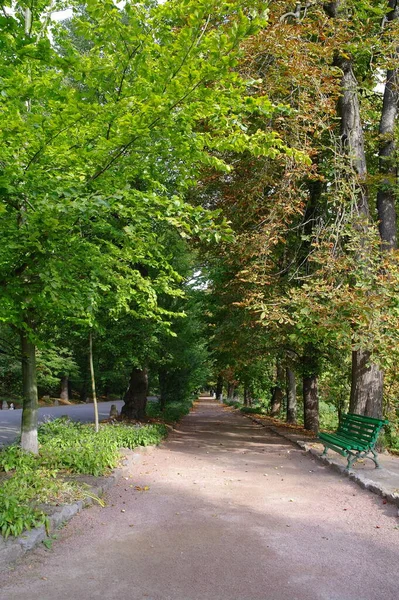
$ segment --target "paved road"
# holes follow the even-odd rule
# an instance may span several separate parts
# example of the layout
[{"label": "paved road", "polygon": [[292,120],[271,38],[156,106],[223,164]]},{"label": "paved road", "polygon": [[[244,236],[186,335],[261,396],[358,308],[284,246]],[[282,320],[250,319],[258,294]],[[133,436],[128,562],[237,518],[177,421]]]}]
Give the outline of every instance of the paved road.
[{"label": "paved road", "polygon": [[[43,407],[39,409],[39,422],[42,422],[50,418],[53,419],[67,414],[72,420],[84,422],[94,422],[94,411],[93,404],[82,404],[80,405],[69,405],[54,407]],[[20,433],[22,409],[14,410],[0,410],[0,446],[12,443]],[[108,417],[110,412],[110,406],[115,403],[119,411],[123,405],[123,401],[113,401],[111,402],[101,402],[98,404],[99,408],[99,416],[100,420]]]},{"label": "paved road", "polygon": [[165,445],[144,456],[142,464],[126,466],[125,477],[109,493],[107,506],[88,508],[63,529],[51,552],[41,548],[26,556],[11,575],[3,575],[0,597],[5,600],[66,600],[76,598],[120,600],[398,600],[397,568],[399,556],[399,531],[395,508],[311,459],[289,442],[241,415],[204,399],[170,437]]}]

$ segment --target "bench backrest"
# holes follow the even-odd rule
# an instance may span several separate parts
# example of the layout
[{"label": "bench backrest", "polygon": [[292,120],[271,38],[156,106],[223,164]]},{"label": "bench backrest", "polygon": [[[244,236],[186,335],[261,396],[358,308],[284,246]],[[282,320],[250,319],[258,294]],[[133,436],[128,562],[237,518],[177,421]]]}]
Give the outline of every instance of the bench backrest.
[{"label": "bench backrest", "polygon": [[355,440],[367,446],[373,446],[377,440],[381,428],[388,423],[388,421],[351,413],[343,415],[341,422],[338,428],[337,433],[350,439]]}]

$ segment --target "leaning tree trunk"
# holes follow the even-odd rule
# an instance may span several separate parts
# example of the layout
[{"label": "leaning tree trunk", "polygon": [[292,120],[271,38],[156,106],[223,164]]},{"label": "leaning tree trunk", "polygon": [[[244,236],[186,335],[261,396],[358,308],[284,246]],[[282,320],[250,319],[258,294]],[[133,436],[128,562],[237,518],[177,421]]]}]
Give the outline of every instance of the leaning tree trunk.
[{"label": "leaning tree trunk", "polygon": [[145,418],[147,400],[148,382],[148,374],[147,369],[142,369],[134,368],[131,373],[129,386],[123,398],[124,402],[121,412],[122,416],[132,419],[141,420]]},{"label": "leaning tree trunk", "polygon": [[305,429],[318,433],[319,429],[319,404],[317,384],[317,375],[305,375],[303,378],[303,392],[304,414],[304,423]]},{"label": "leaning tree trunk", "polygon": [[287,405],[287,415],[286,419],[287,423],[292,424],[296,423],[297,415],[297,409],[296,386],[295,372],[287,366],[286,371],[286,383]]},{"label": "leaning tree trunk", "polygon": [[68,375],[65,375],[61,377],[60,384],[60,399],[67,402],[69,401],[69,379]]},{"label": "leaning tree trunk", "polygon": [[22,364],[23,403],[21,430],[21,449],[37,454],[38,452],[38,439],[37,435],[38,419],[38,397],[36,377],[36,365],[35,346],[28,337],[26,332],[22,331],[20,336],[21,342]]}]

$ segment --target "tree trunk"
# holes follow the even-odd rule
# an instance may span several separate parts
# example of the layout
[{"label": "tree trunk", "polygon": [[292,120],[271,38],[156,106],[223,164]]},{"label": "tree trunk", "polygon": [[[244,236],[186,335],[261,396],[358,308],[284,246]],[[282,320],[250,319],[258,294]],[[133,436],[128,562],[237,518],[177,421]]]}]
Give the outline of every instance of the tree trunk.
[{"label": "tree trunk", "polygon": [[228,383],[227,388],[227,398],[230,402],[234,397],[235,388],[234,384],[230,383]]},{"label": "tree trunk", "polygon": [[249,407],[251,404],[250,393],[249,388],[246,384],[244,387],[244,406]]},{"label": "tree trunk", "polygon": [[159,389],[160,393],[160,406],[162,411],[164,411],[166,405],[167,395],[167,373],[165,370],[161,369],[158,372]]},{"label": "tree trunk", "polygon": [[304,423],[305,429],[318,433],[319,429],[319,403],[317,385],[317,375],[305,375],[303,378],[303,392],[304,414]]},{"label": "tree trunk", "polygon": [[36,365],[35,346],[29,339],[25,331],[22,331],[20,336],[21,340],[22,366],[23,404],[21,430],[21,448],[26,451],[38,454],[38,440],[37,436],[38,418],[38,396],[36,378]]},{"label": "tree trunk", "polygon": [[223,377],[220,375],[219,374],[217,378],[216,393],[216,400],[219,401],[220,397],[220,396],[223,392]]},{"label": "tree trunk", "polygon": [[[367,169],[362,122],[361,123],[358,95],[358,84],[353,71],[351,58],[346,55],[336,55],[334,64],[342,69],[342,94],[339,101],[338,110],[341,121],[341,140],[343,149],[347,156],[352,170],[356,179],[356,206],[359,220],[355,225],[359,232],[368,233],[370,214],[368,200],[368,191],[366,183]],[[358,409],[362,408],[368,411],[358,413],[369,415],[379,413],[382,405],[383,387],[383,375],[378,366],[370,362],[370,353],[365,349],[360,349],[352,352],[352,372],[351,403]],[[367,255],[369,251],[365,242],[361,251]],[[368,398],[365,405],[364,398]],[[370,393],[375,395],[371,398]]]},{"label": "tree trunk", "polygon": [[270,416],[274,417],[278,417],[280,415],[283,397],[283,389],[282,389],[284,378],[284,370],[280,363],[281,362],[277,362],[276,385],[272,390],[271,407],[270,412]]},{"label": "tree trunk", "polygon": [[89,361],[91,380],[92,393],[92,397],[94,405],[95,427],[96,434],[99,430],[99,423],[98,408],[96,392],[95,373],[94,371],[93,356],[92,332],[90,330],[89,337]]},{"label": "tree trunk", "polygon": [[286,371],[286,384],[287,406],[287,417],[286,419],[287,423],[292,424],[296,423],[297,415],[297,409],[296,386],[295,372],[287,366]]},{"label": "tree trunk", "polygon": [[350,412],[377,418],[382,418],[383,408],[383,371],[377,367],[374,363],[370,363],[370,353],[362,350],[352,352],[352,380],[350,404]]},{"label": "tree trunk", "polygon": [[142,369],[134,368],[131,373],[129,386],[123,398],[124,402],[121,413],[124,416],[130,419],[142,420],[145,416],[147,399],[148,381],[148,376],[147,369]]},{"label": "tree trunk", "polygon": [[63,375],[65,376],[61,377],[60,384],[60,399],[68,402],[69,400],[69,379],[68,375]]},{"label": "tree trunk", "polygon": [[[383,250],[393,250],[398,248],[395,200],[397,181],[396,146],[395,135],[395,125],[397,116],[399,99],[398,85],[399,83],[397,69],[389,69],[387,73],[379,131],[380,135],[379,162],[379,171],[381,175],[380,186],[377,196],[377,208],[379,220],[379,229]],[[399,2],[395,0],[389,0],[390,11],[387,15],[387,21],[391,22],[399,18]],[[397,62],[399,55],[398,48],[393,59]]]}]

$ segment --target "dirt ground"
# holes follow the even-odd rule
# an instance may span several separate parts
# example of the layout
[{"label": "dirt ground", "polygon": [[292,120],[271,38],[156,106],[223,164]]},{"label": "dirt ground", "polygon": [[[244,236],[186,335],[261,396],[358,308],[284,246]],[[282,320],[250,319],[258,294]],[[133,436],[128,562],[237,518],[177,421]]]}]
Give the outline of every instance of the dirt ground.
[{"label": "dirt ground", "polygon": [[107,506],[87,509],[61,530],[51,549],[40,548],[25,556],[12,572],[1,574],[0,600],[65,600],[73,598],[117,600],[398,600],[397,568],[399,556],[399,522],[396,508],[318,463],[288,441],[233,411],[203,398],[163,446],[144,456],[140,464],[128,464],[122,480],[108,493]]}]

